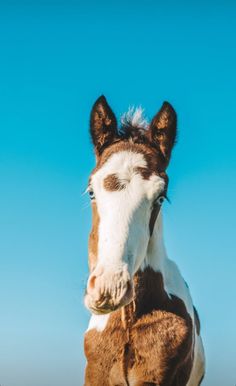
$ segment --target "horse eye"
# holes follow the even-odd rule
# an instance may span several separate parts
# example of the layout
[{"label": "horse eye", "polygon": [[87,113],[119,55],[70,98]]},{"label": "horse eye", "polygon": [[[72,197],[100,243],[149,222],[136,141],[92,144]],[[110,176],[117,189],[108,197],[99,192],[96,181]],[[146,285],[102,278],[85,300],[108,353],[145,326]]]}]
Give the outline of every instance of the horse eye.
[{"label": "horse eye", "polygon": [[94,200],[95,199],[95,195],[93,190],[89,190],[89,196],[91,200]]},{"label": "horse eye", "polygon": [[162,205],[165,200],[165,196],[159,196],[156,202],[160,205]]}]

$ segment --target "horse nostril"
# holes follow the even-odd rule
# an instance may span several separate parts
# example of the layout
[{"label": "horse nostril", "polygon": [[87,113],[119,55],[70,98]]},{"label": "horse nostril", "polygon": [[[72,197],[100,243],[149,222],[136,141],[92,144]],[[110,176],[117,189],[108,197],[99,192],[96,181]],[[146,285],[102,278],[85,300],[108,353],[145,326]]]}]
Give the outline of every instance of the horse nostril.
[{"label": "horse nostril", "polygon": [[132,285],[131,281],[128,281],[127,284],[127,291],[126,289],[127,293],[130,293],[132,289]]},{"label": "horse nostril", "polygon": [[88,282],[88,288],[89,290],[93,290],[95,288],[95,284],[97,277],[96,275],[91,275]]},{"label": "horse nostril", "polygon": [[133,297],[133,285],[132,281],[129,280],[127,283],[126,292],[125,297],[128,298]]}]

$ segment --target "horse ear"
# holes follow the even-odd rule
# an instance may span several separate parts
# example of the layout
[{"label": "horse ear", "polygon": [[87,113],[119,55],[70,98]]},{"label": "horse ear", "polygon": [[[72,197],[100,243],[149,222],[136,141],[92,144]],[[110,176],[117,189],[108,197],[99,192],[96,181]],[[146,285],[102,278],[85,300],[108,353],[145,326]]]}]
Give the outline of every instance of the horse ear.
[{"label": "horse ear", "polygon": [[103,95],[98,98],[93,106],[90,117],[90,131],[96,154],[98,156],[101,154],[105,147],[112,143],[117,136],[118,136],[117,131],[117,121],[115,116],[113,112],[107,102],[105,97]]},{"label": "horse ear", "polygon": [[168,102],[164,102],[159,112],[155,115],[150,124],[149,132],[148,132],[150,140],[155,143],[155,146],[157,146],[163,156],[164,163],[164,167],[167,168],[170,158],[172,149],[174,145],[176,140],[177,126],[177,116],[175,111],[173,107]]}]

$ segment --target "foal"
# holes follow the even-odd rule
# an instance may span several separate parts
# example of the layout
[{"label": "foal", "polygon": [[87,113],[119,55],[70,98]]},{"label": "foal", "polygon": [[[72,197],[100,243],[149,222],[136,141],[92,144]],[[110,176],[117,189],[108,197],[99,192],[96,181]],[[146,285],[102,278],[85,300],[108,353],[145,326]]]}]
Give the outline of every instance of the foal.
[{"label": "foal", "polygon": [[200,332],[200,323],[187,286],[174,262],[167,258],[162,235],[162,226],[161,205],[166,198],[168,182],[166,171],[176,137],[176,113],[170,104],[165,102],[149,125],[143,118],[141,109],[130,111],[122,118],[122,126],[118,131],[116,118],[103,95],[95,103],[91,112],[90,129],[96,155],[96,166],[90,177],[88,189],[92,205],[93,221],[89,241],[89,265],[90,271],[85,298],[85,304],[92,313],[84,344],[87,363],[85,378],[85,386],[142,386],[146,385],[171,386],[199,386],[204,375],[204,355]]}]

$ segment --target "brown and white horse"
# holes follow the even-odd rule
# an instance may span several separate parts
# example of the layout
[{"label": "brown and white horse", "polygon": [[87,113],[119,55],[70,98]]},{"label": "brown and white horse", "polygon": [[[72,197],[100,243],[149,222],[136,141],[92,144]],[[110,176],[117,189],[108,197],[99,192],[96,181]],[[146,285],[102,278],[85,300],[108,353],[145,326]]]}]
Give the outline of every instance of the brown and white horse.
[{"label": "brown and white horse", "polygon": [[162,233],[161,205],[167,194],[168,179],[166,171],[176,137],[176,113],[170,104],[165,102],[161,109],[149,124],[143,119],[141,109],[131,110],[122,118],[122,126],[118,130],[116,118],[103,95],[94,104],[91,114],[90,128],[96,155],[96,166],[90,177],[88,189],[92,204],[93,222],[89,240],[89,264],[90,272],[85,297],[85,304],[92,314],[88,329],[85,335],[85,352],[87,360],[85,379],[85,386],[141,386],[145,385],[174,386],[199,386],[204,375],[204,353],[200,333],[200,323],[187,286],[174,262],[167,258]]}]

